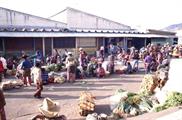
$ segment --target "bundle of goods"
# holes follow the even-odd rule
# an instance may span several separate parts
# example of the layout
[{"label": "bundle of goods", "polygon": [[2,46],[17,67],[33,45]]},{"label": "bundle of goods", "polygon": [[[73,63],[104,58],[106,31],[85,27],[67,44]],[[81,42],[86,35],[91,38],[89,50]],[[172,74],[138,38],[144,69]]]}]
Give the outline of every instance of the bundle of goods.
[{"label": "bundle of goods", "polygon": [[54,79],[54,83],[58,83],[61,84],[65,82],[65,78],[61,76],[55,76]]},{"label": "bundle of goods", "polygon": [[23,86],[23,84],[22,80],[9,80],[11,81],[6,81],[2,83],[2,88],[3,90],[7,90],[15,88],[19,88]]},{"label": "bundle of goods", "polygon": [[95,107],[95,102],[94,104],[95,97],[91,94],[93,93],[87,92],[83,91],[85,92],[81,92],[79,99],[79,105],[78,103],[79,107],[79,113],[81,116],[85,116],[88,115],[88,114],[93,112]]},{"label": "bundle of goods", "polygon": [[158,104],[160,105],[155,106],[154,111],[158,112],[168,108],[170,107],[174,107],[177,106],[182,105],[182,93],[176,92],[169,92],[168,94],[167,92],[167,97],[164,103],[162,104]]},{"label": "bundle of goods", "polygon": [[121,90],[117,90],[117,91],[114,96],[109,97],[111,98],[109,99],[112,100],[114,99],[111,97],[115,97],[114,98],[116,102],[116,97],[119,102],[114,108],[112,103],[113,116],[117,119],[129,116],[135,116],[143,113],[148,112],[152,109],[153,105],[153,101],[146,97],[139,95],[141,94],[131,93],[126,91],[119,89]]},{"label": "bundle of goods", "polygon": [[127,70],[127,66],[121,66],[120,68],[115,70],[116,73],[118,74],[122,74],[126,72]]},{"label": "bundle of goods", "polygon": [[102,113],[98,115],[97,113],[91,113],[93,114],[88,114],[86,118],[86,120],[108,120],[108,116],[106,114]]},{"label": "bundle of goods", "polygon": [[58,73],[51,71],[53,72],[51,72],[48,74],[49,78],[49,80],[48,78],[49,83],[60,83],[61,84],[65,82],[67,75],[67,73],[65,72]]},{"label": "bundle of goods", "polygon": [[13,70],[7,70],[6,74],[10,76],[12,76],[16,75],[16,69],[11,69]]},{"label": "bundle of goods", "polygon": [[145,75],[142,81],[140,88],[140,93],[144,95],[149,95],[153,94],[155,89],[158,85],[158,78],[154,75]]}]

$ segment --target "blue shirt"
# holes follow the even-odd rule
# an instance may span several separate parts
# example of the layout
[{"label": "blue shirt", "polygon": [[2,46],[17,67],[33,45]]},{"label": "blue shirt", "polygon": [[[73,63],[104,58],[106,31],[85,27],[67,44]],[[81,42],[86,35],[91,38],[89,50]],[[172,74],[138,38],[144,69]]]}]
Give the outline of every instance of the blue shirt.
[{"label": "blue shirt", "polygon": [[22,62],[22,67],[20,68],[25,69],[30,69],[32,66],[30,62],[31,61],[28,61],[27,59]]}]

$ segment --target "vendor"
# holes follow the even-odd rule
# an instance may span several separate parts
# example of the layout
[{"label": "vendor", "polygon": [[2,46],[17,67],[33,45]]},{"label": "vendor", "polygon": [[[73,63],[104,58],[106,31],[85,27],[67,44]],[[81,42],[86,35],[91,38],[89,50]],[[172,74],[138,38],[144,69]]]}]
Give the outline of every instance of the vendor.
[{"label": "vendor", "polygon": [[[6,120],[5,110],[4,109],[5,104],[7,103],[5,102],[5,98],[2,90],[0,86],[0,120]],[[1,85],[0,85],[1,86]]]},{"label": "vendor", "polygon": [[67,82],[74,82],[76,78],[76,64],[75,59],[70,51],[69,53],[68,51],[68,58],[67,56],[66,61],[67,75]]}]

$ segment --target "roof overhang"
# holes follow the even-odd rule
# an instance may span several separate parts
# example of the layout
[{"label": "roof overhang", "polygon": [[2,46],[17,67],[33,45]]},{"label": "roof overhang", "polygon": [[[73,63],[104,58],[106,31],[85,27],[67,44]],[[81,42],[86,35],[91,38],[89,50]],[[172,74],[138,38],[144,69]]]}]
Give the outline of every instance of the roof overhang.
[{"label": "roof overhang", "polygon": [[156,37],[159,38],[175,38],[178,36],[170,35],[163,35],[149,34],[145,33],[141,34],[137,34],[125,33],[127,34],[121,33],[93,33],[71,32],[66,33],[62,32],[0,32],[0,37],[133,37],[150,38]]}]

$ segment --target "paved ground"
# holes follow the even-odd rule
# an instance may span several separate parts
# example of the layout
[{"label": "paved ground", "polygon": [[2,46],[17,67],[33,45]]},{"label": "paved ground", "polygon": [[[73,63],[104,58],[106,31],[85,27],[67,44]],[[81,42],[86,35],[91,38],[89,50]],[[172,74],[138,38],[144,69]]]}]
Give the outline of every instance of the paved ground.
[{"label": "paved ground", "polygon": [[[108,78],[102,79],[95,79],[76,80],[78,81],[72,84],[71,83],[57,84],[52,84],[44,86],[43,95],[44,97],[48,97],[54,100],[59,102],[61,107],[60,114],[64,114],[68,119],[69,120],[81,120],[85,117],[81,117],[78,113],[78,98],[81,91],[89,91],[93,93],[96,97],[96,107],[95,112],[99,113],[103,113],[110,114],[111,112],[109,106],[109,98],[115,91],[115,90],[120,88],[133,92],[138,92],[139,88],[143,75],[143,74],[139,73],[141,74],[123,75],[113,75]],[[5,91],[6,100],[7,104],[5,109],[6,109],[7,116],[8,120],[27,120],[38,113],[38,106],[42,103],[43,99],[39,100],[40,99],[34,99],[32,96],[33,92],[34,94],[35,87],[26,87],[24,88]],[[159,117],[167,114],[174,111],[177,111],[177,107],[173,109],[169,109],[169,110],[158,113],[149,113],[136,117],[130,118],[127,120],[152,120]]]}]

